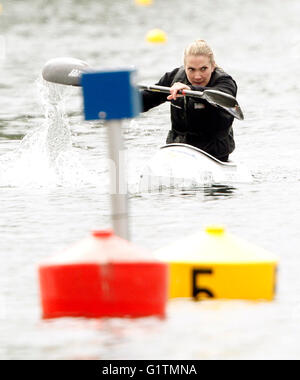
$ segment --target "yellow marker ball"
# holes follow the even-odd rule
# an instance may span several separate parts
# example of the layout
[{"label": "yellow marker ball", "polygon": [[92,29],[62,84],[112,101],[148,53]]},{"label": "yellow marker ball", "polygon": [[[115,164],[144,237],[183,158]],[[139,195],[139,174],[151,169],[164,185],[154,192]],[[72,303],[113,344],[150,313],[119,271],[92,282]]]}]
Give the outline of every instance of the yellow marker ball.
[{"label": "yellow marker ball", "polygon": [[221,235],[225,233],[225,228],[223,226],[217,225],[210,225],[205,228],[206,233],[212,235]]},{"label": "yellow marker ball", "polygon": [[161,43],[165,43],[167,40],[167,36],[165,32],[160,29],[152,29],[147,33],[146,38],[147,42],[152,43],[157,43],[157,44]]},{"label": "yellow marker ball", "polygon": [[135,0],[135,3],[138,5],[145,6],[149,6],[153,4],[153,0]]}]

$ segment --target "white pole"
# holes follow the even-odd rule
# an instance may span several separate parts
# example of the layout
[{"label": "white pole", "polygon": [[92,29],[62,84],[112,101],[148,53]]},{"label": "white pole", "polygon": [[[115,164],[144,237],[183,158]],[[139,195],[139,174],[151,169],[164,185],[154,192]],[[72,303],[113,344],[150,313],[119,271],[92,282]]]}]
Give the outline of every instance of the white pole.
[{"label": "white pole", "polygon": [[[110,169],[110,180],[111,184],[110,189],[112,220],[113,228],[116,235],[124,239],[129,240],[128,217],[128,207],[127,184],[127,180],[125,164],[124,147],[121,125],[121,120],[106,121],[106,125],[108,129],[109,157],[111,161],[115,166],[115,170]],[[121,158],[122,162],[119,162]]]}]

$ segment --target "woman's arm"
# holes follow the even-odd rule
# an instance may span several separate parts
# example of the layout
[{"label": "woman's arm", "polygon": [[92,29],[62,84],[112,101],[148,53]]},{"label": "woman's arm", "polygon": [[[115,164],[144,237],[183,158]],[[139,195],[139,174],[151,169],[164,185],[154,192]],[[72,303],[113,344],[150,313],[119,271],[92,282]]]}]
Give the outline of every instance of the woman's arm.
[{"label": "woman's arm", "polygon": [[[157,106],[167,101],[167,94],[156,92],[155,92],[144,90],[145,91],[141,91],[143,106],[143,112],[145,112],[152,108]],[[171,84],[175,75],[178,72],[179,68],[176,68],[176,69],[172,71],[165,74],[159,81],[156,85],[169,87]]]}]

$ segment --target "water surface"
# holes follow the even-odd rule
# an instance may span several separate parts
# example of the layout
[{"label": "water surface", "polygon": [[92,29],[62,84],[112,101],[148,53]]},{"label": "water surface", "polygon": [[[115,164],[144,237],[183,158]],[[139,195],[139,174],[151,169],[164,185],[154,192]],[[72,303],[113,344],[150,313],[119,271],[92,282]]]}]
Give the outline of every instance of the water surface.
[{"label": "water surface", "polygon": [[[10,359],[298,359],[300,355],[299,339],[300,283],[298,272],[300,171],[299,166],[299,86],[300,30],[299,23],[300,5],[298,1],[204,0],[157,0],[151,8],[137,7],[132,0],[116,0],[4,1],[0,22],[0,35],[5,47],[0,66],[0,199],[1,205],[0,238],[0,358]],[[234,127],[237,147],[231,158],[250,167],[254,177],[254,183],[193,189],[187,191],[140,194],[132,192],[130,196],[130,228],[132,241],[153,251],[182,236],[187,236],[211,223],[224,224],[229,231],[278,255],[280,262],[277,297],[273,303],[259,303],[218,301],[197,303],[187,300],[169,302],[167,319],[163,321],[152,318],[136,320],[119,319],[105,320],[64,319],[49,322],[41,320],[37,275],[38,262],[86,236],[92,229],[110,227],[106,128],[100,123],[88,123],[83,120],[81,94],[79,89],[60,89],[66,107],[56,116],[47,101],[47,89],[41,81],[41,69],[47,60],[59,56],[71,56],[88,61],[92,66],[111,67],[118,65],[135,65],[143,82],[154,83],[167,71],[181,65],[183,46],[196,38],[205,38],[215,50],[217,63],[235,78],[239,86],[238,98],[245,115],[245,121],[235,121]],[[124,122],[123,131],[128,152],[129,176],[133,187],[140,169],[164,142],[169,126],[168,106],[164,105],[130,122]],[[167,45],[152,46],[146,43],[144,37],[155,26],[165,30],[169,37]],[[116,95],[116,105],[123,100]]]}]

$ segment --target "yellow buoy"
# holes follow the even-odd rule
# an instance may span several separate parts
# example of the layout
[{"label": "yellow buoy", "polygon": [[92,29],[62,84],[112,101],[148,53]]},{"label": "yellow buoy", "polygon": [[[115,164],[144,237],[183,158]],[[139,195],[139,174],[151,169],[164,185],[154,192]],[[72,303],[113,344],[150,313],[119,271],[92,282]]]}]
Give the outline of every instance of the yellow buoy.
[{"label": "yellow buoy", "polygon": [[152,43],[165,43],[167,40],[167,36],[165,32],[163,30],[159,29],[152,29],[147,33],[146,38],[147,42]]},{"label": "yellow buoy", "polygon": [[153,0],[135,0],[135,3],[138,5],[145,6],[149,6],[153,4]]},{"label": "yellow buoy", "polygon": [[269,300],[274,299],[276,284],[276,273],[278,261],[274,255],[261,248],[247,242],[226,232],[222,226],[209,226],[204,230],[156,251],[156,255],[162,260],[169,263],[170,280],[169,285],[169,298],[190,297],[196,299],[211,298],[226,299]]}]

